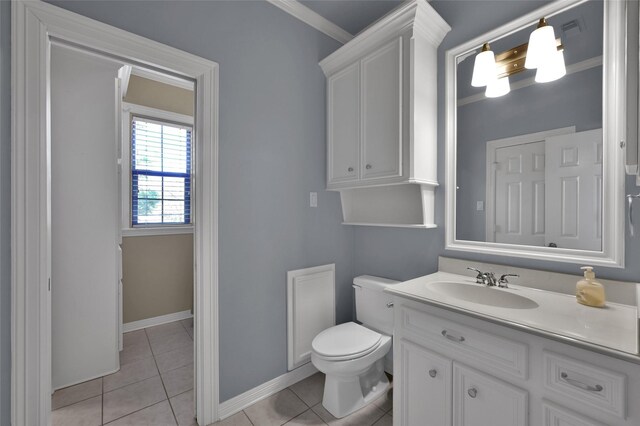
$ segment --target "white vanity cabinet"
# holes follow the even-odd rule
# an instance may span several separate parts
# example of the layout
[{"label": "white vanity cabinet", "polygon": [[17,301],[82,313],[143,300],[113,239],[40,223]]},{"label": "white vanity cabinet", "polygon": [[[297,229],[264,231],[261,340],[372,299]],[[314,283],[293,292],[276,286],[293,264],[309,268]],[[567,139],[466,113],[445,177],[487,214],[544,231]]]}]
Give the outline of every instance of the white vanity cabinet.
[{"label": "white vanity cabinet", "polygon": [[640,365],[550,339],[435,306],[394,296],[394,426],[561,426],[636,426],[640,424]]},{"label": "white vanity cabinet", "polygon": [[[425,0],[408,0],[359,34],[352,40],[319,63],[327,78],[327,189],[341,192],[345,222],[353,224],[380,224],[434,227],[434,195],[437,184],[437,49],[450,27]],[[404,208],[396,210],[390,204],[396,204]],[[380,216],[371,216],[371,211],[377,211]]]}]

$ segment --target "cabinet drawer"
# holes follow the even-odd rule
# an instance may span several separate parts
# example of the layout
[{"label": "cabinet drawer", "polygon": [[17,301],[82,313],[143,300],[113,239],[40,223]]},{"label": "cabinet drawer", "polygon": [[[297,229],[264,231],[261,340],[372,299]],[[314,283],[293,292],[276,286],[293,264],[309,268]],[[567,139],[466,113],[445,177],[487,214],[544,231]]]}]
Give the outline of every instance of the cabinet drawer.
[{"label": "cabinet drawer", "polygon": [[428,346],[436,349],[440,348],[447,353],[452,353],[456,359],[462,360],[469,365],[480,367],[483,371],[492,371],[505,373],[526,381],[528,374],[528,349],[525,344],[500,337],[407,307],[401,306],[399,327],[427,340]]},{"label": "cabinet drawer", "polygon": [[453,372],[454,416],[453,426],[526,426],[528,422],[528,392],[490,376],[461,365],[454,362]]},{"label": "cabinet drawer", "polygon": [[596,408],[621,418],[626,418],[625,402],[626,398],[626,376],[622,374],[605,369],[557,354],[545,351],[543,357],[544,384],[547,389],[558,393],[557,400],[573,401],[592,408]]},{"label": "cabinet drawer", "polygon": [[555,405],[543,400],[542,404],[543,408],[543,426],[604,426],[603,424],[587,418],[562,407]]}]

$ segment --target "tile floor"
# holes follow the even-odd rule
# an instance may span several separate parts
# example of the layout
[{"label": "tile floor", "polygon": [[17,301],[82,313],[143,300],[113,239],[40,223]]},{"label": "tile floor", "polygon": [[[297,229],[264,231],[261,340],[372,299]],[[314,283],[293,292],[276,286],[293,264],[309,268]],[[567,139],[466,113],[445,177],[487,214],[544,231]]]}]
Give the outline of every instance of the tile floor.
[{"label": "tile floor", "polygon": [[196,426],[194,417],[193,388],[193,320],[189,319],[131,332],[124,334],[124,350],[120,352],[121,369],[116,373],[56,391],[52,397],[52,426],[98,426],[102,425],[119,426],[129,425],[134,426],[150,425],[157,426]]},{"label": "tile floor", "polygon": [[[52,414],[53,426],[170,426],[196,426],[193,411],[193,320],[185,320],[124,334],[124,350],[120,353],[121,369],[117,373],[56,391],[52,397]],[[228,418],[214,424],[214,426],[328,425],[337,426],[392,426],[392,412],[391,391],[366,407],[342,419],[336,419],[324,409],[321,402],[323,393],[324,374],[318,373],[258,402]]]},{"label": "tile floor", "polygon": [[317,373],[259,402],[228,418],[214,424],[213,426],[271,426],[282,425],[291,426],[306,425],[311,426],[320,425],[343,426],[392,426],[392,391],[360,410],[342,419],[337,419],[324,409],[322,402],[324,379],[323,373]]}]

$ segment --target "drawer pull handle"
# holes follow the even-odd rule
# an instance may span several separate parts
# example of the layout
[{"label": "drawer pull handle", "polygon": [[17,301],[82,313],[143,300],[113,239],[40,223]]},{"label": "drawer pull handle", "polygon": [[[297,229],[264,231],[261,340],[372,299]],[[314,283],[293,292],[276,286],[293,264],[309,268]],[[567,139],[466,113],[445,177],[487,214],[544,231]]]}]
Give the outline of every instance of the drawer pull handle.
[{"label": "drawer pull handle", "polygon": [[467,392],[470,397],[472,398],[476,398],[478,392],[476,388],[469,388]]},{"label": "drawer pull handle", "polygon": [[368,170],[372,168],[372,165],[371,164],[367,164],[366,167],[367,171]]},{"label": "drawer pull handle", "polygon": [[386,305],[387,308],[392,308],[394,305],[394,303],[392,302],[388,302]]},{"label": "drawer pull handle", "polygon": [[457,337],[450,334],[449,334],[447,330],[442,330],[441,334],[446,338],[455,342],[456,342],[460,343],[465,341],[465,338],[461,336]]},{"label": "drawer pull handle", "polygon": [[430,377],[435,378],[437,375],[437,370],[433,369],[431,369],[430,371],[429,369],[429,373],[428,371]]},{"label": "drawer pull handle", "polygon": [[598,384],[594,386],[585,383],[568,377],[568,374],[565,372],[561,372],[561,377],[564,381],[573,386],[587,391],[594,392],[599,392],[603,390],[602,386]]},{"label": "drawer pull handle", "polygon": [[349,167],[348,170],[348,172],[353,172],[354,171],[353,167]]}]

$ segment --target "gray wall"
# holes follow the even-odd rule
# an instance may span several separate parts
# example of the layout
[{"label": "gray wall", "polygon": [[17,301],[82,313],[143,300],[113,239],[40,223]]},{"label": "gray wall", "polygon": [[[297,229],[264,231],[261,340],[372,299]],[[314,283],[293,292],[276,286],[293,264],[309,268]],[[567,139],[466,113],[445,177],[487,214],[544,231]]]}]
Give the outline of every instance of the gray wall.
[{"label": "gray wall", "polygon": [[[353,235],[351,230],[342,226],[338,193],[325,193],[325,79],[317,63],[338,47],[338,43],[265,2],[241,1],[228,2],[176,1],[68,1],[55,4],[78,13],[215,61],[220,64],[220,290],[220,378],[221,400],[225,400],[286,372],[286,270],[336,262],[337,318],[340,323],[352,319],[353,305],[351,286]],[[318,191],[318,208],[308,208],[309,191]],[[8,179],[1,179],[3,191],[2,213],[9,208],[4,189]],[[8,88],[3,86],[1,100],[8,99]],[[2,348],[8,348],[9,338],[2,338]],[[10,60],[3,50],[2,63]],[[3,376],[10,369],[3,363]],[[3,133],[3,150],[8,149]],[[8,317],[3,309],[3,325]],[[3,175],[6,156],[2,155]],[[3,396],[9,387],[2,386]],[[2,237],[3,251],[7,245]]]},{"label": "gray wall", "polygon": [[11,35],[10,26],[10,3],[6,1],[0,1],[0,425],[9,425],[10,419],[10,359],[11,355],[10,336],[10,181],[10,39]]},{"label": "gray wall", "polygon": [[[438,178],[441,185],[438,189],[436,200],[436,222],[440,228],[429,230],[417,230],[365,227],[355,228],[355,246],[354,275],[365,273],[403,280],[434,272],[437,268],[437,256],[442,255],[452,257],[497,263],[576,274],[580,265],[532,260],[449,251],[444,250],[444,137],[445,112],[444,105],[444,55],[447,50],[541,6],[547,2],[531,1],[433,1],[432,5],[453,28],[445,38],[439,49],[438,80],[439,93],[438,110],[439,117],[438,126]],[[605,278],[636,281],[640,280],[640,238],[626,237],[626,269],[598,268],[598,275]],[[637,192],[632,179],[627,178],[627,190]],[[634,219],[640,222],[640,214]]]}]

